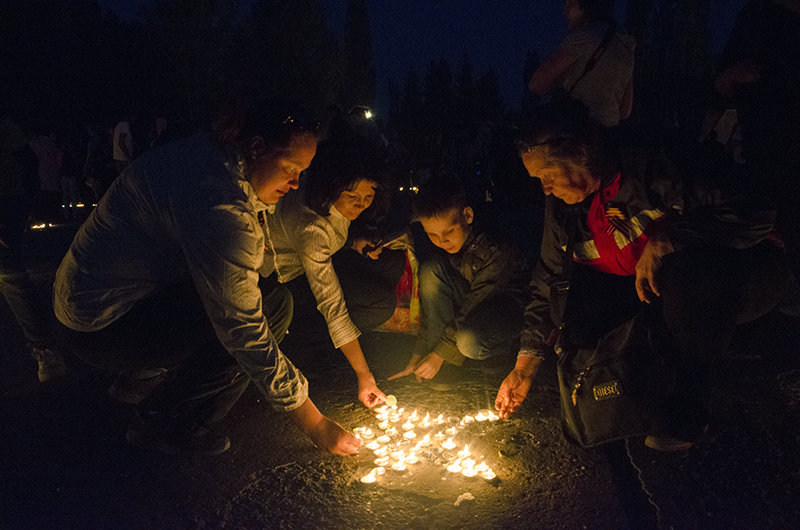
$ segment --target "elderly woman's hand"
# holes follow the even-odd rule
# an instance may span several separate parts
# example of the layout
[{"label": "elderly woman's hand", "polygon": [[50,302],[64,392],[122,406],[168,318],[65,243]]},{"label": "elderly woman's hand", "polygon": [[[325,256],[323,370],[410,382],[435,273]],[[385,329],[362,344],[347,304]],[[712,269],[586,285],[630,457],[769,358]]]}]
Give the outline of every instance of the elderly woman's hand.
[{"label": "elderly woman's hand", "polygon": [[636,276],[635,285],[638,296],[641,301],[649,303],[653,300],[653,296],[660,296],[660,294],[656,280],[656,275],[661,265],[662,258],[670,253],[674,252],[674,248],[670,241],[664,237],[657,237],[649,240],[643,251],[642,255],[636,265]]},{"label": "elderly woman's hand", "polygon": [[350,247],[350,248],[360,254],[368,256],[373,260],[377,260],[382,251],[383,247],[375,247],[372,240],[362,238],[354,239]]}]

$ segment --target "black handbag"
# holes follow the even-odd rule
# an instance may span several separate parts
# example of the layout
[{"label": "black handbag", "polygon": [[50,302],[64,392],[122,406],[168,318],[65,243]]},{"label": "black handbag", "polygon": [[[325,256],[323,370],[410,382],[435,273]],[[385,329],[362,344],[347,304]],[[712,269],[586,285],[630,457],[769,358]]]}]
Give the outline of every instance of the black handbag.
[{"label": "black handbag", "polygon": [[648,306],[633,318],[616,327],[600,340],[595,348],[577,348],[565,343],[569,334],[562,334],[555,351],[559,354],[557,369],[560,394],[563,431],[567,440],[586,448],[612,441],[652,433],[657,430],[663,407],[674,386],[675,377],[668,361],[672,342],[658,307]]}]

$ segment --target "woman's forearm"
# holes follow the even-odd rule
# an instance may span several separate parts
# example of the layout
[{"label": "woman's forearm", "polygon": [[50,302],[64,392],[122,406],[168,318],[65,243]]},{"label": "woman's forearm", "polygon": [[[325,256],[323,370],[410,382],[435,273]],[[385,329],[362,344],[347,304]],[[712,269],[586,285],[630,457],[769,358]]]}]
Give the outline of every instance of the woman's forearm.
[{"label": "woman's forearm", "polygon": [[355,339],[343,345],[339,348],[347,359],[351,366],[358,376],[367,375],[372,374],[366,361],[358,339]]}]

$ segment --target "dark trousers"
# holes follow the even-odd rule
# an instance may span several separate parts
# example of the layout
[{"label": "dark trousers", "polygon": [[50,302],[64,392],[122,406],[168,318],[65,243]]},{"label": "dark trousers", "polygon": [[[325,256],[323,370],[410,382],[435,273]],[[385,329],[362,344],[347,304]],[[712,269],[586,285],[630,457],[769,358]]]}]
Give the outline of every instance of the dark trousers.
[{"label": "dark trousers", "polygon": [[[746,250],[713,247],[676,252],[664,257],[657,279],[661,295],[657,302],[663,315],[663,322],[674,342],[670,361],[676,371],[676,389],[664,412],[664,431],[668,434],[687,437],[697,434],[707,421],[707,406],[708,388],[712,381],[712,362],[728,349],[736,326],[759,318],[775,308],[785,295],[793,279],[784,255],[768,242]],[[566,331],[570,343],[592,348],[610,330],[634,316],[642,308],[635,291],[633,277],[622,277],[601,273],[588,267],[575,265],[565,312]]]},{"label": "dark trousers", "polygon": [[491,357],[508,352],[519,338],[523,323],[524,307],[516,298],[507,293],[500,292],[486,298],[469,311],[460,322],[456,323],[457,317],[462,312],[463,300],[469,291],[469,283],[445,258],[435,253],[430,260],[423,263],[420,270],[420,298],[422,314],[419,340],[424,341],[426,349],[429,353],[436,346],[448,326],[456,324],[455,343],[463,357],[475,360],[485,360]]},{"label": "dark trousers", "polygon": [[[84,333],[62,327],[64,339],[76,356],[95,366],[115,371],[130,371],[159,368],[168,368],[166,381],[139,405],[139,413],[148,417],[157,417],[188,425],[207,425],[224,417],[245,391],[249,380],[236,361],[219,343],[193,284],[188,281],[164,289],[152,297],[139,301],[130,311],[102,330]],[[291,297],[287,291],[272,280],[266,278],[261,284],[264,310],[272,333],[279,342],[285,334],[292,315]]]},{"label": "dark trousers", "polygon": [[0,290],[21,328],[29,344],[36,347],[53,347],[54,321],[51,308],[40,299],[35,290],[23,261],[23,237],[31,202],[25,196],[0,197]]}]

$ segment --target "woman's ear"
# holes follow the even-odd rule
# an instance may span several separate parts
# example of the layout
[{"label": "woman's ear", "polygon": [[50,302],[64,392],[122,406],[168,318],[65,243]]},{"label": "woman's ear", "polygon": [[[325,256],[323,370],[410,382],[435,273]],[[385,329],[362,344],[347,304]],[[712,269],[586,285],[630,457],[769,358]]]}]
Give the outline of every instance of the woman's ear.
[{"label": "woman's ear", "polygon": [[247,156],[252,160],[256,160],[266,154],[266,144],[262,136],[255,136],[249,141],[247,146],[248,150]]},{"label": "woman's ear", "polygon": [[468,224],[472,224],[472,223],[474,219],[474,213],[473,209],[469,206],[468,206],[464,208],[463,213],[463,217],[467,225]]}]

